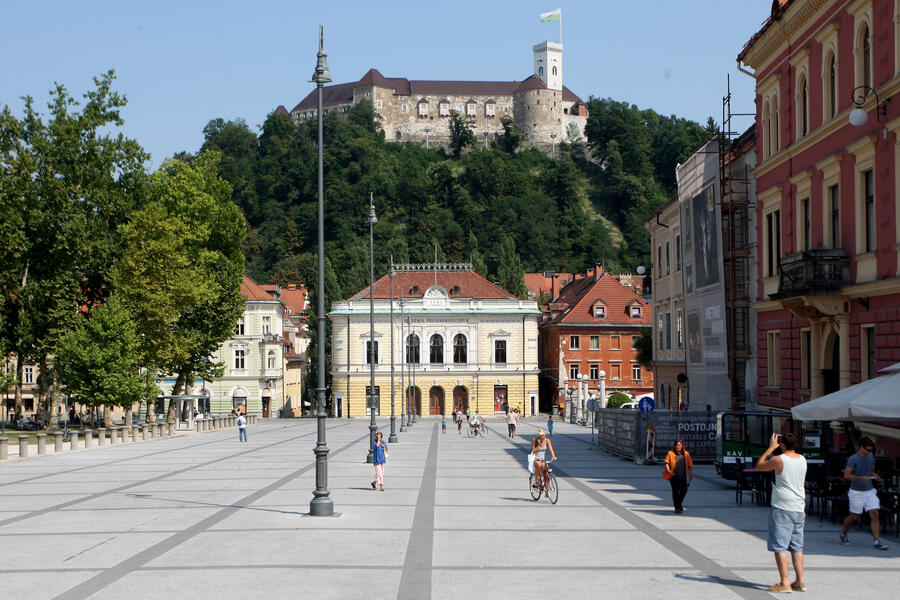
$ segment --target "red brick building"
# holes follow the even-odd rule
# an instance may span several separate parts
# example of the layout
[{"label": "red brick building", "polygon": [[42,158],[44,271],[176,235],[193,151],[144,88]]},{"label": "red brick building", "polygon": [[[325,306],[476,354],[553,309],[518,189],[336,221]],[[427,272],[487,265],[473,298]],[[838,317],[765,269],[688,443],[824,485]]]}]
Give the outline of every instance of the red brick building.
[{"label": "red brick building", "polygon": [[651,327],[653,318],[651,305],[599,266],[577,275],[548,306],[548,312],[540,327],[541,395],[541,407],[543,411],[564,406],[566,390],[573,390],[577,376],[586,374],[589,393],[597,395],[599,391],[601,370],[606,374],[606,395],[619,391],[639,397],[653,393],[653,374],[637,362],[633,341],[643,329]]},{"label": "red brick building", "polygon": [[[900,89],[900,4],[894,0],[776,0],[769,19],[743,48],[738,60],[755,71],[757,140],[757,231],[759,243],[758,280],[758,403],[761,408],[788,410],[792,406],[876,376],[878,370],[900,361],[900,204],[898,200],[900,156],[900,102],[890,102]],[[897,430],[874,424],[859,427],[882,442],[900,439]],[[850,115],[859,105],[866,117],[861,123]]]}]

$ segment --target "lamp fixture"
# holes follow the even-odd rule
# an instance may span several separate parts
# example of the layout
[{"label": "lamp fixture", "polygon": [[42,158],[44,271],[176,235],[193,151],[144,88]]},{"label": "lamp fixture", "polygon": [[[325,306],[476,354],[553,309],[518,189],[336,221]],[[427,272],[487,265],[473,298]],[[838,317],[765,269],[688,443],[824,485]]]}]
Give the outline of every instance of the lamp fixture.
[{"label": "lamp fixture", "polygon": [[851,124],[856,127],[864,126],[867,121],[868,113],[863,107],[869,95],[875,95],[876,103],[876,120],[881,121],[887,117],[887,103],[890,99],[889,97],[884,103],[880,102],[877,92],[872,87],[865,85],[860,85],[853,89],[851,93],[851,98],[856,107],[849,113],[849,120]]}]

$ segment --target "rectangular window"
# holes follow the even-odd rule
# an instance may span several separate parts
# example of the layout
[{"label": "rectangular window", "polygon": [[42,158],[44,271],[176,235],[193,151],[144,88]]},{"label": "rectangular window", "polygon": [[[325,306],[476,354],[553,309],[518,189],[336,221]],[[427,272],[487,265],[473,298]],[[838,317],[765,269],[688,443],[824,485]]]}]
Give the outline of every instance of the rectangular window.
[{"label": "rectangular window", "polygon": [[658,314],[657,322],[658,344],[658,349],[663,351],[664,347],[664,337],[663,318],[661,314]]},{"label": "rectangular window", "polygon": [[594,306],[594,314],[595,318],[605,318],[605,306],[599,304]]},{"label": "rectangular window", "polygon": [[574,380],[578,379],[579,373],[579,364],[570,364],[569,369],[569,379]]},{"label": "rectangular window", "polygon": [[781,252],[781,233],[780,210],[776,210],[766,215],[767,233],[766,231],[767,254],[767,276],[771,277],[779,274],[779,263]]},{"label": "rectangular window", "polygon": [[865,222],[865,242],[866,252],[874,252],[876,243],[875,236],[875,208],[874,191],[873,170],[869,169],[863,174],[864,178],[865,214],[864,218]]},{"label": "rectangular window", "polygon": [[670,243],[671,242],[667,241],[665,247],[666,248],[665,255],[666,275],[669,275],[671,271],[670,264]]},{"label": "rectangular window", "polygon": [[640,364],[632,364],[632,379],[635,381],[640,381],[642,378],[642,370]]},{"label": "rectangular window", "polygon": [[780,360],[781,356],[780,339],[780,331],[772,331],[767,333],[767,385],[777,387],[781,385],[780,370]]},{"label": "rectangular window", "polygon": [[590,349],[595,350],[600,348],[599,337],[600,336],[596,336],[592,335],[591,337],[590,335]]},{"label": "rectangular window", "polygon": [[266,316],[262,318],[262,331],[263,335],[267,335],[271,333],[271,317]]},{"label": "rectangular window", "polygon": [[811,389],[811,375],[810,362],[811,338],[809,330],[801,330],[800,335],[800,365],[801,389]]},{"label": "rectangular window", "polygon": [[874,378],[876,374],[875,363],[875,334],[874,326],[863,326],[861,329],[861,356],[864,362],[861,371],[862,379],[866,380]]},{"label": "rectangular window", "polygon": [[831,247],[837,249],[842,247],[840,231],[840,204],[839,189],[838,185],[829,186],[830,208],[831,209],[830,220]]},{"label": "rectangular window", "polygon": [[662,245],[657,246],[657,278],[661,278],[663,274],[662,249]]},{"label": "rectangular window", "polygon": [[474,103],[470,103],[466,105],[466,115],[472,117],[476,116],[476,104]]},{"label": "rectangular window", "polygon": [[495,112],[495,106],[493,103],[489,103],[485,105],[485,111],[486,115],[490,117],[494,116]]},{"label": "rectangular window", "polygon": [[234,352],[234,368],[240,370],[245,369],[245,361],[246,351],[243,349],[236,349]]},{"label": "rectangular window", "polygon": [[379,109],[383,108],[383,100],[382,100],[379,99],[374,101],[374,108]]},{"label": "rectangular window", "polygon": [[591,364],[590,367],[590,379],[593,380],[598,380],[599,378],[599,365],[595,364]]},{"label": "rectangular window", "polygon": [[676,271],[680,271],[682,267],[681,244],[681,238],[680,234],[678,234],[675,241],[676,251]]},{"label": "rectangular window", "polygon": [[641,307],[636,304],[631,306],[631,317],[633,318],[640,319],[642,315],[641,311]]},{"label": "rectangular window", "polygon": [[494,344],[494,353],[495,363],[501,364],[505,364],[507,362],[506,349],[506,340],[496,340]]},{"label": "rectangular window", "polygon": [[449,114],[449,104],[445,103],[440,103],[439,106],[439,116],[448,116]]},{"label": "rectangular window", "polygon": [[575,350],[580,350],[580,336],[574,335],[570,337],[570,349]]},{"label": "rectangular window", "polygon": [[418,104],[418,115],[421,116],[427,116],[428,114],[428,107],[427,103],[423,102]]},{"label": "rectangular window", "polygon": [[803,224],[803,250],[809,251],[811,247],[810,236],[811,231],[810,210],[810,202],[808,197],[801,200],[801,204]]},{"label": "rectangular window", "polygon": [[610,335],[610,350],[621,350],[621,339],[620,335]]},{"label": "rectangular window", "polygon": [[671,349],[671,343],[672,339],[671,332],[671,313],[666,312],[665,317],[666,342],[666,349],[669,350]]},{"label": "rectangular window", "polygon": [[611,373],[611,377],[610,375],[611,380],[621,380],[621,363],[611,363],[610,367]]},{"label": "rectangular window", "polygon": [[34,383],[34,371],[33,367],[27,366],[23,368],[23,384],[30,384]]},{"label": "rectangular window", "polygon": [[241,336],[245,335],[245,326],[243,317],[241,317],[237,324],[236,329],[236,335]]},{"label": "rectangular window", "polygon": [[683,348],[683,318],[682,311],[678,310],[676,313],[676,334],[677,348]]},{"label": "rectangular window", "polygon": [[376,340],[374,344],[370,341],[366,341],[366,364],[372,364],[373,361],[377,366],[378,362],[378,341]]},{"label": "rectangular window", "polygon": [[402,103],[401,106],[401,112],[408,112],[408,104],[404,103]]}]

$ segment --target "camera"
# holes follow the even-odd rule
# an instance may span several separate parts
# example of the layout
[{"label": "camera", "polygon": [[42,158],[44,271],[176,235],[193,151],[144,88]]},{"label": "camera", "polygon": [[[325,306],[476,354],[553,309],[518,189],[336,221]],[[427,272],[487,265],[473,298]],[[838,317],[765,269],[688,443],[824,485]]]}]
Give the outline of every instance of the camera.
[{"label": "camera", "polygon": [[778,434],[776,439],[778,444],[782,443],[782,435]]}]

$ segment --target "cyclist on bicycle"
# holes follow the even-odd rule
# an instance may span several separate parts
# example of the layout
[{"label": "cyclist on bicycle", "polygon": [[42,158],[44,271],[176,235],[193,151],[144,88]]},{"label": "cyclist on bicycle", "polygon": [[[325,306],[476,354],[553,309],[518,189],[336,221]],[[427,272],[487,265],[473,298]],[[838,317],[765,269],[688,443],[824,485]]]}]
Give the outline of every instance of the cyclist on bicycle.
[{"label": "cyclist on bicycle", "polygon": [[477,433],[483,425],[481,418],[476,409],[474,414],[470,417],[470,426],[473,430],[473,431]]},{"label": "cyclist on bicycle", "polygon": [[546,450],[549,449],[553,461],[557,459],[552,443],[545,435],[543,429],[538,429],[538,435],[532,440],[532,452],[535,456],[534,460],[535,474],[534,485],[540,487],[545,478],[548,469],[545,454]]}]

